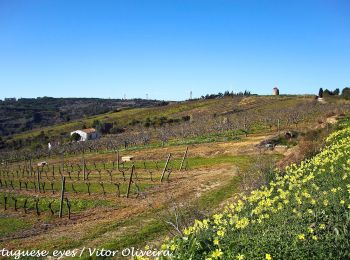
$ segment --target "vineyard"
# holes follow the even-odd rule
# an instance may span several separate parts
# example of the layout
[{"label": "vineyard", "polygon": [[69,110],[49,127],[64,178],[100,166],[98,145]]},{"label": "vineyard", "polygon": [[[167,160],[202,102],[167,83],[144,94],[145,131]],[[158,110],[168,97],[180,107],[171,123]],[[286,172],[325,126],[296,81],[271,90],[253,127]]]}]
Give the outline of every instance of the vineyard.
[{"label": "vineyard", "polygon": [[[140,199],[145,198],[147,189],[161,184],[170,180],[172,174],[187,170],[188,166],[187,153],[188,155],[188,146],[183,154],[182,158],[173,158],[171,153],[168,155],[165,161],[134,161],[123,161],[118,152],[115,155],[115,161],[103,162],[88,164],[85,159],[83,153],[81,163],[71,163],[62,161],[60,164],[48,164],[34,167],[32,161],[25,161],[24,164],[16,164],[6,165],[1,168],[0,175],[0,187],[2,195],[2,199],[1,203],[4,210],[22,210],[26,213],[34,212],[38,215],[47,211],[54,215],[58,215],[62,217],[63,210],[68,213],[69,219],[72,212],[79,212],[90,206],[94,206],[96,203],[88,198],[99,194],[106,199],[110,199],[109,203],[115,198],[129,198]],[[79,202],[86,200],[83,204]]]}]

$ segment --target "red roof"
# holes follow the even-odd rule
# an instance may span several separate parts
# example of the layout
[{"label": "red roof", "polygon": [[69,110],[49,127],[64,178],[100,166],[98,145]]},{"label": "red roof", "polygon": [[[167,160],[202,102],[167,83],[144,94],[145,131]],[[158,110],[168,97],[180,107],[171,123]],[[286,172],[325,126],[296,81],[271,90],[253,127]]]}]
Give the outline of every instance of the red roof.
[{"label": "red roof", "polygon": [[88,134],[88,133],[92,133],[96,132],[96,129],[92,128],[87,128],[89,129],[84,129],[80,130],[82,131]]}]

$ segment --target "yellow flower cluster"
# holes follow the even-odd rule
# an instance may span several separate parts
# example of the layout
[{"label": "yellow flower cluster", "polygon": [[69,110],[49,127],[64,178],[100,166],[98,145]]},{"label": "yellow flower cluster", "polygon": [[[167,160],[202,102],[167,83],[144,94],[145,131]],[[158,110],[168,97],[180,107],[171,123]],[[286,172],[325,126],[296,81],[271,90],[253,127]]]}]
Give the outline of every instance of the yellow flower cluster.
[{"label": "yellow flower cluster", "polygon": [[[275,178],[268,186],[264,186],[259,189],[254,191],[247,197],[243,196],[234,203],[226,206],[222,213],[213,215],[212,218],[200,221],[196,220],[193,226],[184,230],[184,234],[188,237],[204,230],[210,230],[212,233],[212,245],[213,251],[207,255],[207,259],[211,259],[224,258],[225,252],[221,251],[221,241],[227,233],[237,230],[243,230],[252,225],[258,225],[264,222],[275,214],[288,209],[291,214],[298,218],[313,218],[317,212],[327,208],[336,203],[350,209],[350,185],[342,187],[338,186],[331,187],[324,191],[323,184],[318,182],[319,177],[322,176],[322,180],[326,180],[331,184],[334,177],[340,174],[342,180],[346,180],[350,171],[350,136],[350,126],[330,135],[326,140],[327,146],[317,155],[311,159],[301,162],[300,165],[293,164],[285,168],[283,173],[277,170],[275,172]],[[327,229],[327,223],[317,223],[313,226],[306,226],[302,233],[297,233],[295,239],[301,243],[306,240],[315,241],[321,239],[320,234]],[[237,254],[235,259],[245,259],[244,254]],[[272,259],[271,255],[266,252],[265,259]],[[347,196],[343,196],[342,190],[347,191]],[[177,243],[175,238],[172,243]]]}]

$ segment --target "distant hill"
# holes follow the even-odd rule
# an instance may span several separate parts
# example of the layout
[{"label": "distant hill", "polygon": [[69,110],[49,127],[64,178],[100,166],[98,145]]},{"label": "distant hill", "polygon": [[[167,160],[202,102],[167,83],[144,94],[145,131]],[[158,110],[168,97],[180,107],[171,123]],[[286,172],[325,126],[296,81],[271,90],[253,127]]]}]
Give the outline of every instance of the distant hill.
[{"label": "distant hill", "polygon": [[23,98],[15,100],[0,101],[0,136],[6,136],[21,133],[26,131],[79,119],[112,111],[114,112],[130,108],[137,108],[158,106],[167,104],[167,102],[155,100],[133,99],[128,100],[116,99],[82,98],[63,98],[42,97],[38,98]]},{"label": "distant hill", "polygon": [[[299,131],[306,127],[315,126],[323,123],[325,117],[339,115],[350,109],[350,102],[340,98],[326,98],[323,103],[316,100],[314,96],[295,95],[275,96],[240,95],[224,96],[177,102],[171,102],[136,100],[67,99],[62,99],[56,109],[55,104],[59,99],[42,101],[47,98],[35,100],[36,106],[29,106],[21,111],[14,108],[22,107],[17,104],[10,110],[10,105],[5,106],[8,111],[2,112],[1,116],[5,118],[12,114],[12,119],[6,119],[12,127],[8,127],[2,122],[3,129],[10,133],[6,136],[0,136],[0,148],[2,152],[12,151],[16,152],[24,148],[29,148],[36,151],[45,150],[48,142],[73,147],[88,147],[88,149],[104,149],[111,144],[125,147],[157,143],[163,145],[170,142],[184,142],[188,143],[209,140],[231,140],[240,135],[244,135],[270,132],[275,133],[282,129],[295,129]],[[102,135],[101,139],[78,145],[71,145],[70,132],[75,130],[95,127]],[[27,131],[23,129],[16,130],[16,122],[21,125],[28,121],[33,129]],[[11,132],[19,131],[12,135]]]}]

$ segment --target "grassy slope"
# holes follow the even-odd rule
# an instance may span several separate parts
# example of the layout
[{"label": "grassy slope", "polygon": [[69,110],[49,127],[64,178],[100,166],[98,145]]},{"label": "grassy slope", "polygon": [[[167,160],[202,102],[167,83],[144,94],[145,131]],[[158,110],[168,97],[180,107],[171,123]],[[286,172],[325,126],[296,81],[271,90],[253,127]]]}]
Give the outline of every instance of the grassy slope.
[{"label": "grassy slope", "polygon": [[21,139],[36,136],[42,131],[43,131],[50,136],[57,136],[61,133],[66,133],[81,128],[84,124],[90,127],[95,119],[106,122],[116,122],[120,126],[126,126],[132,119],[143,120],[148,117],[158,117],[165,116],[171,118],[175,118],[187,115],[192,115],[198,113],[204,113],[213,115],[214,113],[218,114],[229,111],[236,107],[243,110],[250,109],[257,109],[262,110],[283,108],[291,105],[295,105],[299,103],[311,101],[313,97],[297,96],[252,96],[243,99],[240,97],[205,100],[199,100],[183,102],[173,103],[167,106],[161,107],[128,109],[117,112],[112,112],[62,124],[42,128],[12,136],[15,139]]},{"label": "grassy slope", "polygon": [[225,210],[209,219],[197,222],[194,226],[184,231],[187,237],[176,239],[166,246],[173,251],[176,259],[274,259],[349,259],[350,255],[349,233],[350,223],[349,211],[350,205],[349,194],[350,190],[349,177],[349,153],[350,121],[349,119],[340,126],[345,129],[336,132],[327,139],[328,146],[319,154],[310,160],[302,163],[299,167],[295,165],[286,168],[284,173],[276,173],[275,180],[267,186],[255,191],[251,195],[236,203],[228,206]]}]

